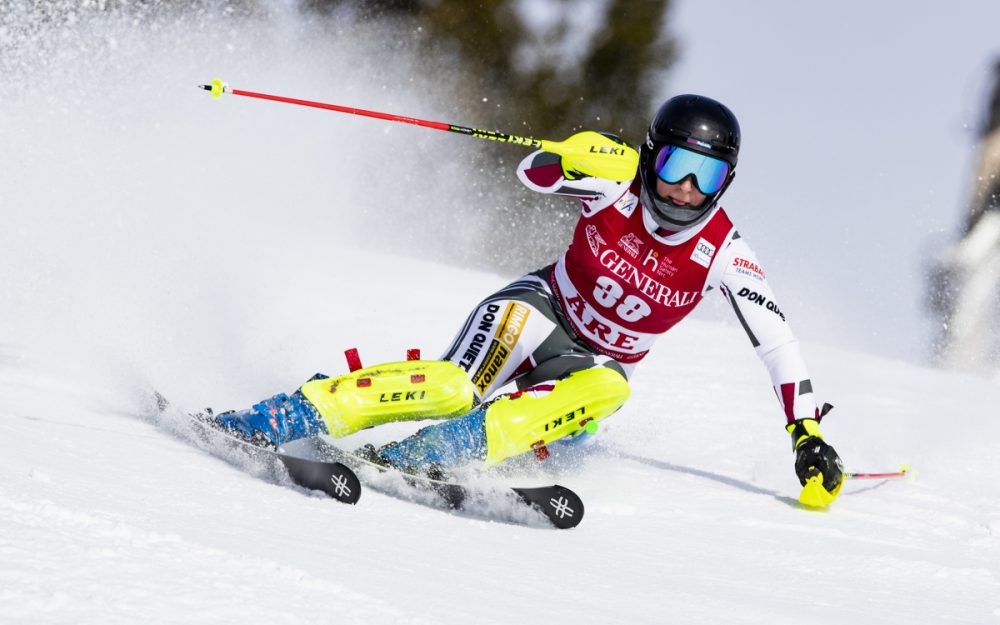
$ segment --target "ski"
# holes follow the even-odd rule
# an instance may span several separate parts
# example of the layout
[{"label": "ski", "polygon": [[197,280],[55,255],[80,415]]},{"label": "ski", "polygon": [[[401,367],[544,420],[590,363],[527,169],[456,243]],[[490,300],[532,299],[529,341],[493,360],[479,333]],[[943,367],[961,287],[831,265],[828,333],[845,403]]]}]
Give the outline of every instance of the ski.
[{"label": "ski", "polygon": [[[560,485],[549,485],[537,487],[512,487],[493,484],[488,487],[455,481],[444,475],[411,474],[378,464],[333,445],[322,438],[299,439],[274,448],[236,436],[218,426],[211,411],[207,409],[205,413],[183,413],[190,430],[208,447],[217,449],[220,443],[239,450],[246,457],[278,460],[294,484],[312,490],[320,490],[339,502],[354,504],[359,500],[363,483],[385,493],[413,500],[430,498],[451,509],[476,513],[504,507],[521,511],[514,522],[529,522],[534,513],[540,513],[556,529],[569,529],[577,526],[583,520],[584,506],[582,499],[570,489]],[[163,414],[171,405],[161,394],[155,393],[158,413]],[[404,484],[408,492],[399,492],[398,484]]]},{"label": "ski", "polygon": [[362,488],[359,478],[351,469],[341,463],[317,461],[299,458],[277,451],[266,451],[277,457],[284,466],[293,482],[305,488],[312,490],[320,490],[339,502],[349,504],[356,504],[360,497]]},{"label": "ski", "polygon": [[[214,447],[219,443],[239,449],[250,458],[264,458],[276,460],[280,463],[291,480],[297,485],[310,490],[320,490],[337,501],[348,504],[356,504],[360,497],[362,488],[359,478],[352,469],[340,462],[319,459],[298,457],[281,449],[274,449],[262,446],[235,436],[216,426],[209,410],[208,413],[185,414],[192,431],[199,439],[210,447]],[[155,393],[156,406],[161,415],[171,404],[161,394]]]},{"label": "ski", "polygon": [[493,485],[489,488],[455,481],[444,475],[430,475],[406,473],[393,468],[374,463],[336,446],[321,438],[308,438],[289,442],[280,448],[299,457],[306,457],[340,463],[348,466],[360,476],[365,485],[388,494],[408,495],[397,491],[394,487],[402,483],[412,490],[409,494],[426,494],[436,499],[450,509],[474,512],[499,506],[504,502],[509,503],[511,508],[521,508],[540,513],[557,529],[569,529],[577,526],[583,520],[584,506],[582,499],[570,489],[560,485],[550,485],[538,487],[514,487]]},{"label": "ski", "polygon": [[577,526],[583,518],[584,506],[581,498],[574,492],[568,488],[558,485],[530,488],[511,488],[522,500],[540,510],[557,529],[569,529]]}]

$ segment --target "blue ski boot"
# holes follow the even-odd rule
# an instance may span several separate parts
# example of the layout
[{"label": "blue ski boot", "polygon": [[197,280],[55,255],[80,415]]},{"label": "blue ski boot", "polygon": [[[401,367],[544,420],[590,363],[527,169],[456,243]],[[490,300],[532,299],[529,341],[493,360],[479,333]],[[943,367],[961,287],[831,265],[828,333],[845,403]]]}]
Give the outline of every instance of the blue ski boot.
[{"label": "blue ski boot", "polygon": [[325,434],[326,429],[318,412],[300,392],[296,391],[291,396],[281,393],[258,403],[248,410],[224,412],[213,416],[215,426],[255,445],[271,449],[292,440]]},{"label": "blue ski boot", "polygon": [[460,417],[420,429],[414,434],[398,442],[392,442],[377,449],[369,444],[355,451],[357,455],[375,463],[393,467],[405,472],[432,476],[441,475],[441,469],[450,469],[475,460],[485,460],[486,453],[485,407],[481,406]]}]

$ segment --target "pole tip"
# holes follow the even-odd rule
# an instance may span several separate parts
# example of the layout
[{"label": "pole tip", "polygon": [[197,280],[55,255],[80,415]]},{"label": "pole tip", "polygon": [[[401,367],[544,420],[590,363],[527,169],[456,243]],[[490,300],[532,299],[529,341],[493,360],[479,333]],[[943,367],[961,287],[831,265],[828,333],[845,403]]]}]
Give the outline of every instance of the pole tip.
[{"label": "pole tip", "polygon": [[220,79],[216,78],[209,84],[205,84],[197,85],[197,88],[211,92],[213,98],[220,98],[225,92],[229,91],[229,86]]},{"label": "pole tip", "polygon": [[220,79],[216,77],[211,83],[209,87],[212,97],[216,99],[221,97],[225,92],[229,90],[227,82],[226,84]]}]

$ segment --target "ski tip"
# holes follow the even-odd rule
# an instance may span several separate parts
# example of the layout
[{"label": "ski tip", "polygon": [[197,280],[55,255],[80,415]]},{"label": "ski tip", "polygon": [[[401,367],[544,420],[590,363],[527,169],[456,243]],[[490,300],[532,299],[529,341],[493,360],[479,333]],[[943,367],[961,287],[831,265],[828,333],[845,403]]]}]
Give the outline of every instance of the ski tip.
[{"label": "ski tip", "polygon": [[362,488],[360,481],[356,474],[348,467],[340,463],[336,463],[336,468],[331,473],[326,487],[324,491],[333,498],[343,503],[353,505],[357,503],[361,496]]},{"label": "ski tip", "polygon": [[546,515],[557,529],[571,529],[579,525],[583,518],[585,509],[582,499],[574,492],[568,488],[555,484],[556,493],[546,503],[545,509]]},{"label": "ski tip", "polygon": [[571,529],[580,524],[584,515],[584,505],[582,499],[574,492],[568,488],[558,485],[548,487],[532,488],[517,488],[513,489],[527,502],[540,510],[557,529]]},{"label": "ski tip", "polygon": [[361,495],[362,487],[359,479],[352,469],[339,462],[327,462],[292,456],[279,450],[272,452],[281,460],[293,482],[302,487],[312,490],[320,490],[335,500],[348,504],[356,504]]}]

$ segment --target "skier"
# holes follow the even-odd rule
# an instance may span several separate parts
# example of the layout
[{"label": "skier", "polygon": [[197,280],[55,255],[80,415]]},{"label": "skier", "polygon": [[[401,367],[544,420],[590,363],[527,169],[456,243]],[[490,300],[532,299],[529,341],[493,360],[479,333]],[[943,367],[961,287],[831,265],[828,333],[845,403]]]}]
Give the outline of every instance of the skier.
[{"label": "skier", "polygon": [[[351,373],[331,379],[318,374],[291,395],[279,394],[246,410],[217,415],[218,425],[260,444],[273,446],[298,438],[323,434],[339,437],[390,421],[436,418],[445,420],[377,449],[369,445],[356,452],[368,459],[406,471],[426,472],[476,461],[487,467],[533,450],[543,459],[551,442],[592,433],[598,421],[617,411],[629,396],[628,377],[658,337],[686,317],[709,291],[717,290],[728,300],[769,374],[792,439],[797,476],[804,487],[802,501],[825,506],[838,496],[843,480],[840,458],[819,432],[820,413],[800,350],[754,253],[718,203],[734,178],[740,146],[740,128],[734,115],[724,104],[700,95],[680,95],[667,100],[655,114],[639,152],[638,172],[633,180],[617,183],[592,163],[538,150],[522,160],[516,174],[531,190],[581,199],[582,212],[569,248],[554,264],[524,276],[486,298],[473,311],[439,361],[411,360],[365,368],[353,361]],[[519,390],[496,397],[492,395],[512,381]],[[613,135],[607,135],[623,150],[632,150]]]}]

